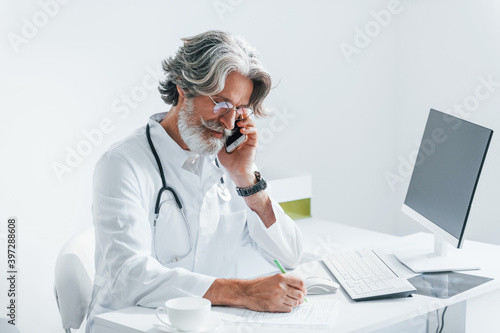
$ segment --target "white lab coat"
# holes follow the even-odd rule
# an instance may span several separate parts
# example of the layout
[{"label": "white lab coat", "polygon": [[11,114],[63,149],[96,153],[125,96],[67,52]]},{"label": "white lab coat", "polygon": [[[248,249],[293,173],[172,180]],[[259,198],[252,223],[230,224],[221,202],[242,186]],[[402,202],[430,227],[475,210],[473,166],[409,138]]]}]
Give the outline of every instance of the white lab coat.
[{"label": "white lab coat", "polygon": [[[175,189],[183,204],[192,234],[192,251],[185,259],[164,266],[156,258],[153,251],[153,228],[155,200],[162,185],[158,167],[148,143],[144,126],[127,138],[111,147],[98,161],[93,180],[93,214],[96,236],[96,273],[92,298],[89,310],[87,332],[92,332],[93,318],[97,314],[132,306],[158,307],[168,299],[185,296],[203,296],[216,278],[246,278],[263,273],[263,267],[268,271],[274,270],[270,262],[277,257],[285,267],[293,268],[300,262],[302,251],[302,236],[295,223],[287,216],[276,202],[272,203],[277,220],[270,228],[266,228],[256,213],[252,212],[235,191],[235,186],[222,166],[218,168],[214,162],[215,156],[200,156],[184,150],[177,145],[159,123],[167,113],[152,115],[149,122],[151,137],[164,169],[167,184]],[[156,238],[157,254],[162,262],[189,251],[189,241],[187,230],[172,196],[165,191],[162,198],[163,206],[157,223]],[[222,200],[216,192],[222,176],[233,197],[229,202]]]}]

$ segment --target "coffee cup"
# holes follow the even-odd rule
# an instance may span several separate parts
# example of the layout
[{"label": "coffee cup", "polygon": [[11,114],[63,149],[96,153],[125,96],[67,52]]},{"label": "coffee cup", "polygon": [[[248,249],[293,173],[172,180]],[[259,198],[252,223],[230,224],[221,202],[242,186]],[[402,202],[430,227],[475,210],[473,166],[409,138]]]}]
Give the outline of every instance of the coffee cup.
[{"label": "coffee cup", "polygon": [[[193,332],[201,330],[208,322],[211,310],[211,303],[208,299],[196,297],[180,297],[182,298],[177,298],[166,301],[162,307],[158,307],[155,313],[158,319],[169,328],[181,331],[189,331]],[[169,322],[167,322],[159,316],[162,313],[166,314]]]}]

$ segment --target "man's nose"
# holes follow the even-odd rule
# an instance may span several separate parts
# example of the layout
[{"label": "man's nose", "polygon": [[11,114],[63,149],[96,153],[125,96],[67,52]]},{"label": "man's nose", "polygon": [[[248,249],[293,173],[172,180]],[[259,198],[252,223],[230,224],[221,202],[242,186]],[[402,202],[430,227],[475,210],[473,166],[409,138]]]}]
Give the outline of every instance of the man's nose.
[{"label": "man's nose", "polygon": [[237,113],[233,108],[231,111],[224,115],[220,117],[220,121],[226,129],[231,130],[235,127],[235,123],[237,118]]}]

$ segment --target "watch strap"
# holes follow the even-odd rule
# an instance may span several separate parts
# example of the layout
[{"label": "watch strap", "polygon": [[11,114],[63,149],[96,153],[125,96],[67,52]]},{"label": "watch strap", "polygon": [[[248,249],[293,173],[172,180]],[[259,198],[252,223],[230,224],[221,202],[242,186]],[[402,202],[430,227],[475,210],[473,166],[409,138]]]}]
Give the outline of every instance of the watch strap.
[{"label": "watch strap", "polygon": [[263,179],[259,171],[254,171],[255,176],[257,180],[257,183],[251,186],[244,188],[242,188],[236,187],[236,191],[239,196],[246,197],[250,196],[259,192],[266,189],[267,187],[267,183],[264,178]]}]

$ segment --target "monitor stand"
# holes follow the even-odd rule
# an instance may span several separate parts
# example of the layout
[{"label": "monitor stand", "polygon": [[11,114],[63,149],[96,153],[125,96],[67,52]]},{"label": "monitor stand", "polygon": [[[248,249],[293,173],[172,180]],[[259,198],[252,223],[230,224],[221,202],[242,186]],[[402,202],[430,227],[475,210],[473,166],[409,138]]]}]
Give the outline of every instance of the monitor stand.
[{"label": "monitor stand", "polygon": [[434,252],[424,251],[409,251],[394,254],[399,261],[416,273],[442,272],[449,271],[472,270],[476,270],[480,268],[475,264],[471,258],[467,257],[465,253],[461,250],[453,248],[449,253],[448,250],[448,243],[441,237],[434,234]]}]

